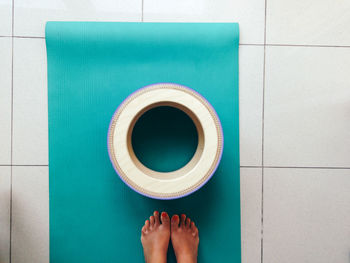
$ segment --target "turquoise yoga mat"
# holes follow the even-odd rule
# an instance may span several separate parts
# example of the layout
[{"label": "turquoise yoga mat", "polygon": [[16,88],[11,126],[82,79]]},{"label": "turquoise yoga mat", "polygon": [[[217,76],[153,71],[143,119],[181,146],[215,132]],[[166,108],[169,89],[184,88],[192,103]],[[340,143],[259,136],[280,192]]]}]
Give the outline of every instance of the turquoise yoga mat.
[{"label": "turquoise yoga mat", "polygon": [[[46,26],[46,40],[48,64],[50,211],[50,262],[85,262],[144,262],[139,232],[145,220],[154,210],[167,211],[170,215],[184,213],[196,222],[200,232],[199,262],[240,262],[241,255],[240,226],[239,136],[238,103],[238,49],[239,35],[238,24],[230,23],[106,23],[84,22],[48,22]],[[118,105],[132,92],[144,86],[161,82],[177,83],[191,88],[202,94],[214,107],[222,123],[224,136],[224,148],[221,162],[213,178],[202,188],[188,197],[169,201],[150,199],[134,192],[121,181],[111,165],[107,150],[107,132],[110,120]],[[153,162],[154,166],[166,170],[167,166],[180,165],[184,160],[180,153],[189,151],[184,144],[169,143],[176,154],[151,156],[139,151],[147,162]],[[168,255],[168,262],[176,262],[171,246]],[[192,130],[185,120],[182,128]],[[142,124],[137,136],[142,139]],[[138,142],[139,149],[145,146]],[[192,137],[184,134],[187,139]]]}]

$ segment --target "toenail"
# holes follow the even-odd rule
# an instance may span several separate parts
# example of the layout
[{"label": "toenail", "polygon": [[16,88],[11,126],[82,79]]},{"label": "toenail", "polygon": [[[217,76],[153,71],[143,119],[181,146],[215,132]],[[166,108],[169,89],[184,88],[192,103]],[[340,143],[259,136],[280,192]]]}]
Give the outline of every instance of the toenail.
[{"label": "toenail", "polygon": [[183,218],[187,216],[184,214],[182,214],[181,217],[183,217]]},{"label": "toenail", "polygon": [[161,216],[164,217],[166,217],[168,215],[164,212],[162,212]]},{"label": "toenail", "polygon": [[174,220],[178,220],[179,218],[179,216],[178,215],[174,215]]}]

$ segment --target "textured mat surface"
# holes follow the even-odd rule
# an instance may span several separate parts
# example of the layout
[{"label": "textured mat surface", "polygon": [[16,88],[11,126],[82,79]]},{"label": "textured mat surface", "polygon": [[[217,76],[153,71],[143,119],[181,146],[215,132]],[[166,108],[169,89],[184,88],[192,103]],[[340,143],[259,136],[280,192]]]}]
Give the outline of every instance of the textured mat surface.
[{"label": "textured mat surface", "polygon": [[[63,262],[143,262],[143,257],[140,236],[140,230],[146,218],[155,210],[186,214],[195,221],[200,231],[199,262],[240,262],[240,192],[239,169],[238,70],[238,47],[239,37],[238,24],[228,23],[219,24],[135,23],[55,22],[48,22],[46,28],[46,38],[48,65],[49,137],[50,207],[50,263]],[[158,82],[173,82],[187,86],[201,93],[213,105],[222,123],[224,136],[224,148],[221,162],[214,176],[202,189],[183,199],[168,201],[153,200],[142,196],[129,189],[119,178],[109,161],[106,142],[109,122],[117,106],[132,92],[141,87]],[[170,246],[168,257],[170,262],[176,262]]]}]

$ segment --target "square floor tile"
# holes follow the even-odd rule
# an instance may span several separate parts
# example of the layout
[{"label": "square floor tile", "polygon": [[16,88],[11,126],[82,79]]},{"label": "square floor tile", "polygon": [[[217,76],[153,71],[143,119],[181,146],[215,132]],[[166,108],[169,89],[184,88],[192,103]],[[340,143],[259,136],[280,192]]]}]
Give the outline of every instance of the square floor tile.
[{"label": "square floor tile", "polygon": [[13,167],[12,184],[12,251],[11,255],[12,263],[49,263],[49,199],[48,176],[48,167],[20,166],[22,167]]},{"label": "square floor tile", "polygon": [[0,263],[10,263],[10,208],[11,186],[11,166],[1,166],[0,169]]},{"label": "square floor tile", "polygon": [[193,1],[183,0],[174,1],[170,0],[144,0],[144,13],[143,17],[145,22],[238,22],[240,26],[240,43],[264,43],[264,19],[265,9],[264,0],[253,0],[249,1],[241,0],[219,0],[215,1],[205,0],[191,0]]},{"label": "square floor tile", "polygon": [[14,39],[14,58],[13,101],[13,164],[26,164],[42,165],[48,164],[48,120],[47,97],[47,75],[46,56],[45,41],[42,39],[19,39]]},{"label": "square floor tile", "polygon": [[0,36],[11,36],[12,34],[12,0],[0,0]]},{"label": "square floor tile", "polygon": [[269,0],[267,4],[267,23],[266,27],[267,43],[282,44],[296,44],[319,45],[345,45],[350,46],[350,1],[317,0],[319,1],[309,0],[296,1],[294,0]]},{"label": "square floor tile", "polygon": [[350,252],[350,170],[334,169],[271,169],[264,170],[264,215],[263,262],[276,263],[314,262],[321,263],[341,263],[349,262]]},{"label": "square floor tile", "polygon": [[350,167],[350,76],[349,72],[350,64],[350,48],[267,47],[266,54],[265,116],[264,121],[265,134],[264,139],[264,164],[274,166],[331,167]]},{"label": "square floor tile", "polygon": [[0,38],[0,164],[4,165],[11,164],[11,94],[12,56],[12,42],[11,38]]},{"label": "square floor tile", "polygon": [[263,79],[264,47],[260,46],[240,46],[239,51],[239,85],[240,121],[240,164],[243,166],[261,166],[262,162],[262,117]]},{"label": "square floor tile", "polygon": [[343,1],[335,2],[332,0],[318,0],[320,1],[308,0],[299,1],[291,0],[284,1],[276,0],[269,0],[267,4],[266,33],[267,43],[272,44],[295,44],[318,45],[350,45],[350,1]]},{"label": "square floor tile", "polygon": [[142,12],[142,0],[127,0],[129,1],[117,0],[114,1],[110,0],[73,0],[69,1],[47,0],[28,1],[24,0],[15,0],[14,35],[19,36],[39,36],[43,37],[45,34],[45,23],[48,21],[140,21]]},{"label": "square floor tile", "polygon": [[242,263],[260,263],[261,257],[261,220],[262,176],[262,168],[240,168],[241,204],[241,212],[242,256]]}]

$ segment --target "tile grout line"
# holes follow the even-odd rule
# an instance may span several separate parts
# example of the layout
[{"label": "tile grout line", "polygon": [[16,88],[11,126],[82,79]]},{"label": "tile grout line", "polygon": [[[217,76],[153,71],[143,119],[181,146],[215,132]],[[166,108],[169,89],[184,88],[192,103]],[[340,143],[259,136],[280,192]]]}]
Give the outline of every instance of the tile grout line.
[{"label": "tile grout line", "polygon": [[14,61],[14,37],[13,39],[14,33],[14,0],[12,0],[12,17],[11,48],[11,99],[11,155],[10,160],[11,164],[10,173],[10,212],[9,210],[10,216],[10,232],[9,237],[10,241],[9,248],[9,263],[13,262],[12,261],[12,208],[13,178],[13,165],[12,167],[13,161],[13,100],[14,102],[13,97],[14,91],[13,93],[14,73],[14,65],[13,67]]},{"label": "tile grout line", "polygon": [[266,165],[268,166],[256,165],[241,165],[240,168],[262,168],[281,169],[321,169],[328,170],[326,169],[333,170],[350,170],[350,167],[335,167],[317,166],[272,166]]},{"label": "tile grout line", "polygon": [[263,91],[262,98],[262,145],[261,154],[262,158],[261,165],[262,163],[261,178],[262,178],[261,185],[261,252],[261,259],[260,257],[261,263],[263,263],[264,242],[263,238],[264,232],[264,126],[265,104],[265,81],[266,75],[265,77],[266,71],[266,31],[267,9],[267,0],[265,0],[264,13],[264,45],[263,66],[263,80],[262,93]]},{"label": "tile grout line", "polygon": [[264,166],[262,168],[280,169],[323,169],[327,170],[327,169],[331,170],[340,169],[346,169],[344,170],[350,169],[350,167],[326,167],[318,166],[320,167],[313,166],[315,167],[299,166]]},{"label": "tile grout line", "polygon": [[39,39],[45,39],[45,37],[37,36],[13,36],[13,38],[24,38]]},{"label": "tile grout line", "polygon": [[[268,46],[275,47],[308,47],[312,48],[316,47],[321,48],[350,48],[350,45],[327,45],[307,44],[269,44],[249,43],[239,43],[239,46],[265,46],[270,47]],[[0,35],[0,38],[20,38],[39,39],[45,39],[45,37],[39,36],[4,36]],[[143,23],[143,11],[142,13],[142,17],[141,19]],[[143,1],[142,3],[142,10],[143,8]]]},{"label": "tile grout line", "polygon": [[276,46],[297,47],[311,47],[328,48],[350,48],[350,46],[348,45],[330,45],[312,44],[266,44],[266,46]]},{"label": "tile grout line", "polygon": [[141,8],[142,8],[141,18],[141,22],[144,22],[144,0],[142,0],[142,4]]},{"label": "tile grout line", "polygon": [[264,46],[264,44],[254,43],[239,43],[239,46]]},{"label": "tile grout line", "polygon": [[[50,165],[46,164],[36,164],[38,165],[32,164],[13,164],[11,165],[10,166],[15,167],[46,167]],[[1,165],[0,166],[8,166],[10,165]]]}]

